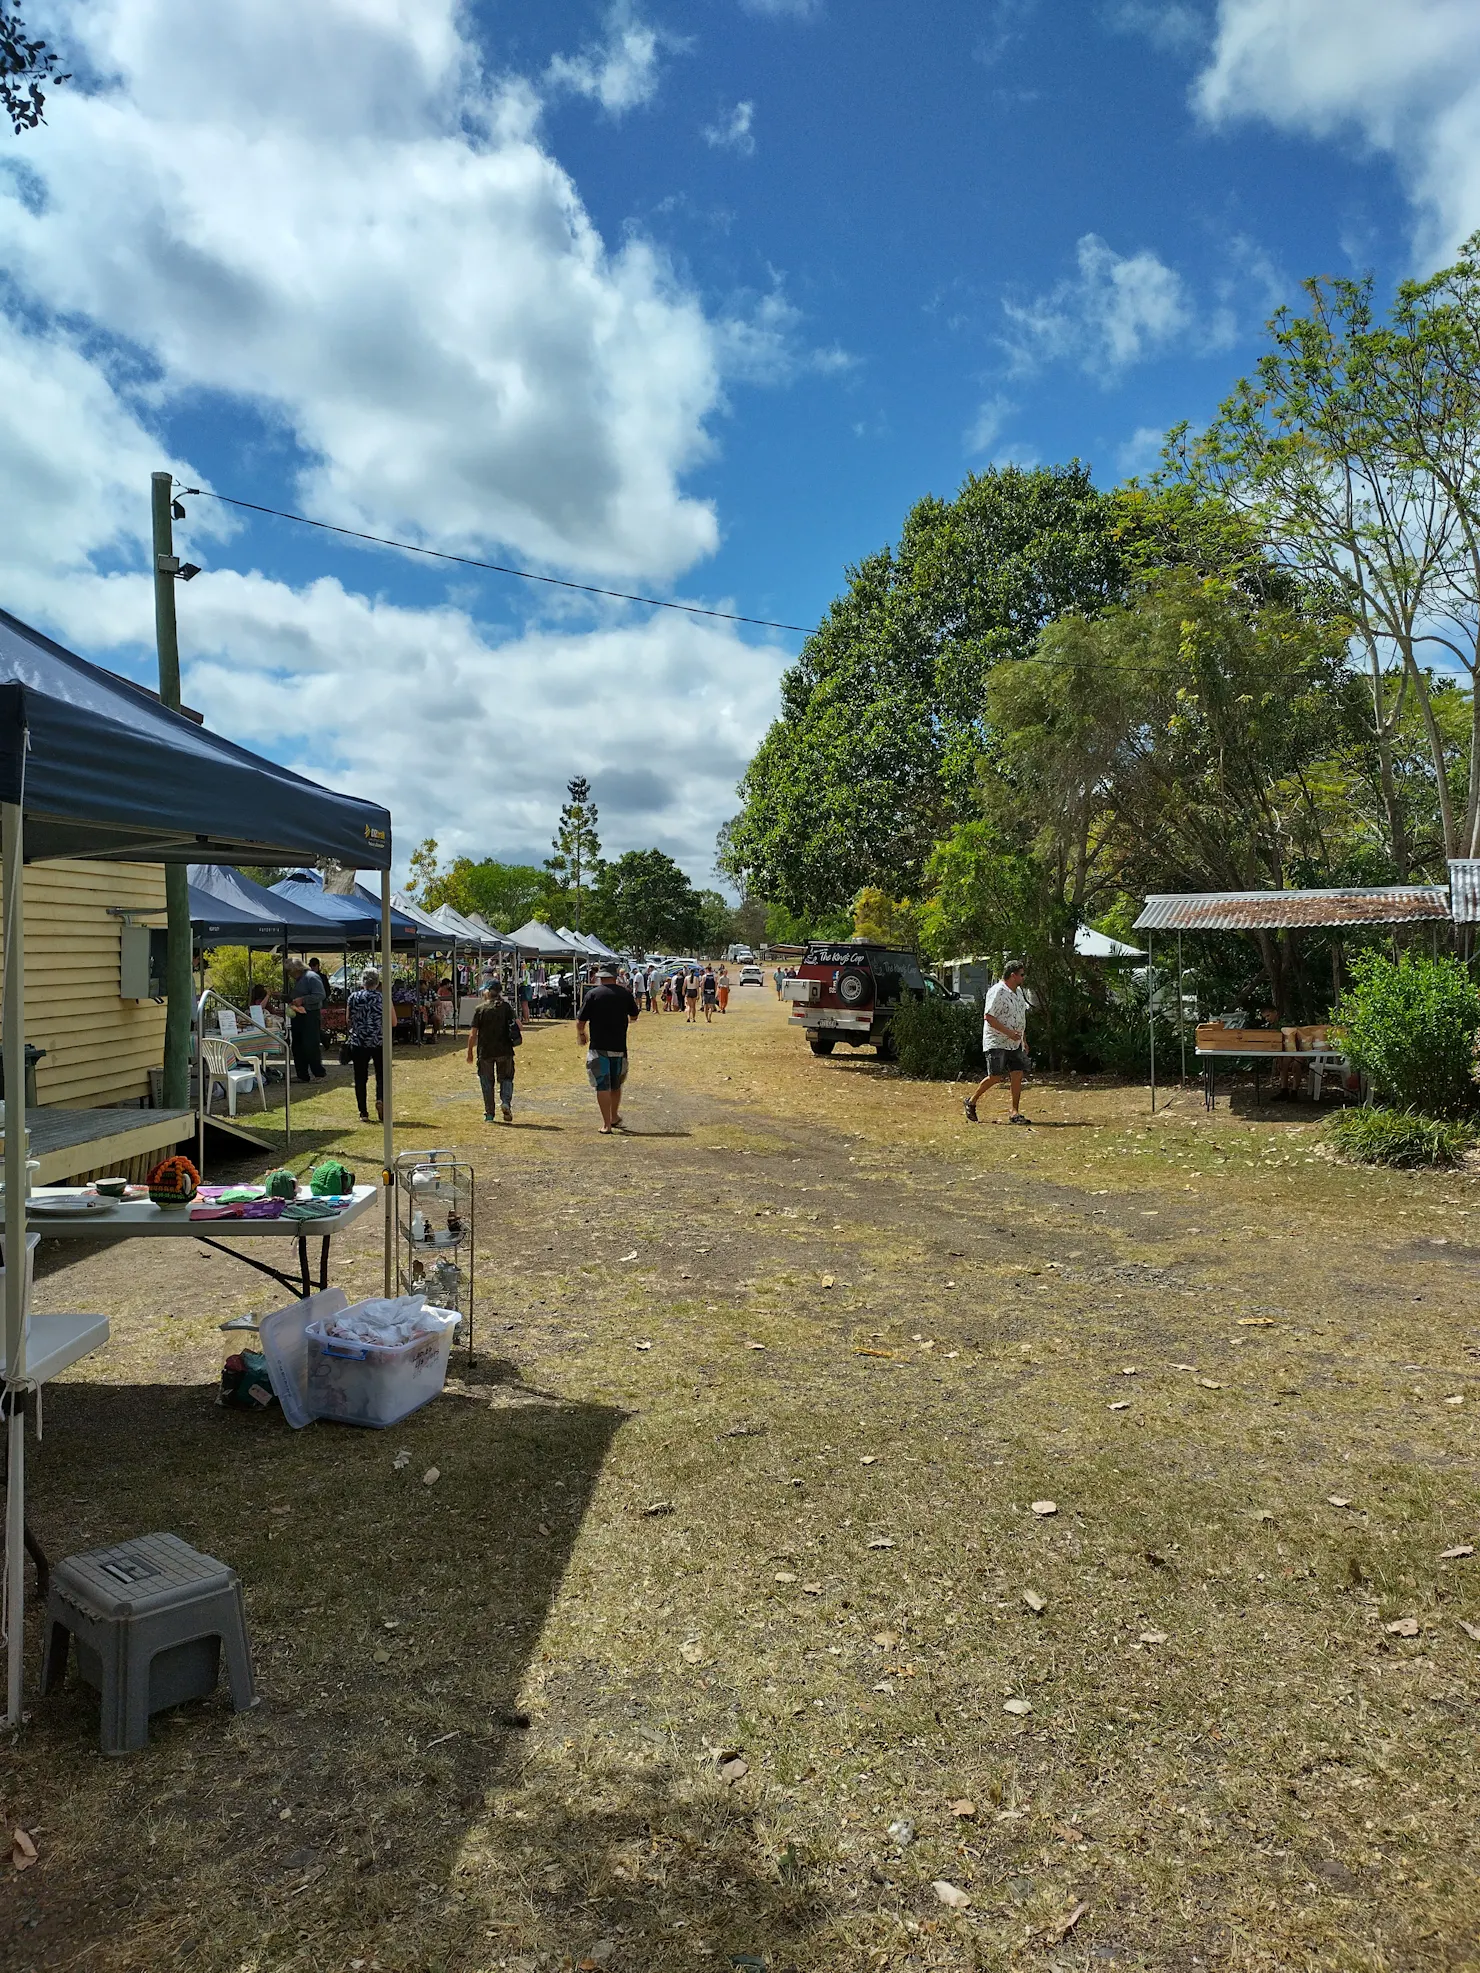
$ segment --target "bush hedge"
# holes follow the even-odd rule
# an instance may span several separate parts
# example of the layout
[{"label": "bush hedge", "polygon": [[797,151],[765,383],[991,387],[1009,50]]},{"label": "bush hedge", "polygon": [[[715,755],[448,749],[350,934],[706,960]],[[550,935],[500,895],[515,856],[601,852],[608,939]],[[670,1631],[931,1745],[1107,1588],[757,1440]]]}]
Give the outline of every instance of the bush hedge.
[{"label": "bush hedge", "polygon": [[980,1003],[973,999],[954,1000],[938,993],[903,999],[891,1020],[891,1037],[896,1058],[907,1074],[924,1079],[953,1080],[965,1074],[978,1074],[981,1062],[980,1041],[982,1021]]},{"label": "bush hedge", "polygon": [[1456,1119],[1472,1112],[1476,1105],[1475,1050],[1480,1021],[1480,993],[1459,960],[1403,954],[1397,961],[1370,951],[1353,960],[1352,982],[1336,1011],[1342,1046],[1355,1067],[1367,1074],[1386,1107],[1430,1118]]},{"label": "bush hedge", "polygon": [[1389,1165],[1400,1168],[1453,1166],[1460,1163],[1473,1138],[1464,1123],[1372,1106],[1361,1106],[1339,1112],[1329,1123],[1329,1137],[1341,1153],[1354,1162]]}]

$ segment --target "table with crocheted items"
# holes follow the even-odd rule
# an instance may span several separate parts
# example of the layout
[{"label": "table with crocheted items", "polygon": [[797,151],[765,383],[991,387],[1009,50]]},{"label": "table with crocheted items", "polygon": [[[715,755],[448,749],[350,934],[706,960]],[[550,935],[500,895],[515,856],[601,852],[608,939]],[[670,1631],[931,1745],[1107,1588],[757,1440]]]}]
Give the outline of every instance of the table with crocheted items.
[{"label": "table with crocheted items", "polygon": [[[94,1187],[38,1187],[30,1197],[40,1208],[27,1227],[44,1237],[98,1241],[125,1238],[189,1238],[227,1254],[305,1298],[315,1290],[308,1248],[310,1238],[320,1239],[317,1288],[327,1287],[332,1238],[364,1214],[379,1194],[379,1186],[356,1183],[348,1194],[316,1195],[308,1185],[299,1185],[295,1200],[269,1198],[262,1186],[203,1186],[189,1203],[160,1206],[145,1196],[123,1198],[100,1209]],[[237,1242],[261,1242],[296,1241],[298,1269],[292,1274],[253,1254],[240,1251]],[[64,1200],[77,1203],[76,1218],[58,1208]]]}]

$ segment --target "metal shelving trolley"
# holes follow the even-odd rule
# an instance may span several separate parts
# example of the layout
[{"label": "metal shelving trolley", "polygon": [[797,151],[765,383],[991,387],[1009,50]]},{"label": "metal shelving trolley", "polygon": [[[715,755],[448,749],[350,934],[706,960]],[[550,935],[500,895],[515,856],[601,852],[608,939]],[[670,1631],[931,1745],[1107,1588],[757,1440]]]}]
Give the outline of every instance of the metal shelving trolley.
[{"label": "metal shelving trolley", "polygon": [[456,1311],[461,1316],[469,1359],[473,1350],[473,1311],[476,1238],[475,1169],[445,1148],[401,1153],[395,1160],[397,1235],[397,1286],[399,1294],[423,1291],[431,1304]]}]

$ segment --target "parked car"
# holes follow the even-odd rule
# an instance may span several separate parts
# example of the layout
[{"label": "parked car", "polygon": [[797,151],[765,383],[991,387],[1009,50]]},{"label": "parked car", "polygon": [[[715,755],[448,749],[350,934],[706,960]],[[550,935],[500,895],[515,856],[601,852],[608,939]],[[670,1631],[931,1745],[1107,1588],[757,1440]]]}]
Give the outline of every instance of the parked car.
[{"label": "parked car", "polygon": [[743,965],[740,972],[738,984],[743,987],[747,985],[764,986],[764,971],[762,967],[754,963]]},{"label": "parked car", "polygon": [[892,1015],[903,999],[943,991],[922,973],[916,954],[860,940],[809,944],[796,975],[783,982],[783,997],[792,1002],[791,1023],[804,1029],[813,1054],[830,1055],[839,1042],[855,1047],[872,1044],[883,1061],[895,1056],[890,1033]]}]

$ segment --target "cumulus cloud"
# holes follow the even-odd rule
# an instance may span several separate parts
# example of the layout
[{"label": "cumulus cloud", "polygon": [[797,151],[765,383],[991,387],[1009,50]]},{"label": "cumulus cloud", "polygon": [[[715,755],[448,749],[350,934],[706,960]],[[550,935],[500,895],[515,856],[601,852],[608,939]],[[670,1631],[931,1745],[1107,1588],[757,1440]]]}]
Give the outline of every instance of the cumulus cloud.
[{"label": "cumulus cloud", "polygon": [[94,0],[68,15],[64,40],[106,84],[58,91],[28,156],[40,196],[0,195],[0,253],[33,304],[127,342],[155,366],[161,396],[217,391],[248,403],[291,434],[304,458],[296,495],[330,519],[380,532],[429,531],[441,545],[472,550],[496,541],[527,556],[613,575],[670,576],[716,546],[714,511],[681,492],[681,473],[707,453],[705,420],[721,399],[718,350],[703,310],[651,244],[635,236],[608,251],[567,175],[539,141],[537,98],[516,79],[487,80],[455,30],[456,0],[220,0],[206,14],[154,0]]},{"label": "cumulus cloud", "polygon": [[636,17],[629,6],[617,1],[607,16],[605,41],[573,57],[556,56],[546,71],[547,87],[567,90],[592,99],[615,118],[650,101],[658,90],[659,32]]},{"label": "cumulus cloud", "polygon": [[748,157],[756,151],[753,130],[754,104],[750,101],[739,101],[727,112],[720,115],[714,123],[703,127],[702,134],[707,144],[716,149],[730,149]]},{"label": "cumulus cloud", "polygon": [[1354,0],[1219,0],[1214,49],[1193,93],[1198,108],[1214,124],[1259,117],[1283,129],[1325,138],[1349,134],[1393,158],[1421,215],[1417,247],[1422,262],[1448,254],[1480,221],[1480,9],[1473,0]]},{"label": "cumulus cloud", "polygon": [[[596,581],[668,580],[716,545],[715,513],[682,491],[685,468],[705,457],[728,374],[778,378],[807,364],[794,311],[762,305],[712,319],[651,245],[635,237],[609,251],[542,136],[536,89],[483,69],[450,0],[220,0],[204,11],[153,0],[61,0],[46,24],[86,82],[57,93],[23,163],[0,175],[0,247],[10,279],[0,320],[0,585],[8,606],[107,662],[152,677],[147,487],[154,468],[206,486],[200,462],[173,456],[158,432],[186,408],[225,439],[270,433],[289,480],[275,504],[497,560],[534,559]],[[518,635],[493,630],[474,615],[476,591],[427,609],[394,601],[395,563],[367,560],[367,581],[393,593],[366,597],[329,577],[300,586],[226,566],[237,523],[203,500],[180,532],[184,549],[208,569],[180,595],[185,691],[217,727],[311,774],[391,804],[401,851],[425,831],[472,853],[541,851],[567,774],[591,774],[615,847],[660,842],[703,879],[739,773],[772,715],[783,652],[716,624],[566,601]]]},{"label": "cumulus cloud", "polygon": [[1193,305],[1182,277],[1148,248],[1122,256],[1092,232],[1081,237],[1076,248],[1076,272],[1044,295],[1024,301],[1008,298],[1003,305],[1011,326],[1007,343],[1015,368],[1026,371],[1048,361],[1073,361],[1090,374],[1108,381],[1135,362],[1185,335],[1195,323]]}]

